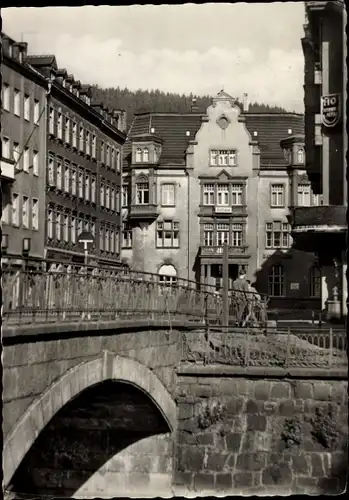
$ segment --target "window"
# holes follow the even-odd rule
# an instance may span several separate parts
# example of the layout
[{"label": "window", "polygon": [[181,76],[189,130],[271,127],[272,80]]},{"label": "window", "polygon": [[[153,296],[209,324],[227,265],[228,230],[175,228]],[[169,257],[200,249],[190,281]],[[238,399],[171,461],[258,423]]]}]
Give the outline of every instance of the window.
[{"label": "window", "polygon": [[311,189],[309,184],[299,184],[297,187],[297,202],[298,206],[310,206],[310,201]]},{"label": "window", "polygon": [[159,270],[158,272],[159,276],[159,283],[167,286],[171,286],[176,285],[177,281],[177,272],[173,265],[163,265]]},{"label": "window", "polygon": [[115,165],[116,171],[118,171],[119,173],[120,169],[120,151],[118,150],[116,150],[116,167]]},{"label": "window", "polygon": [[122,207],[127,207],[128,205],[128,186],[122,186]]},{"label": "window", "polygon": [[33,153],[33,175],[38,176],[39,174],[39,154],[38,152],[34,150]]},{"label": "window", "polygon": [[39,102],[38,100],[34,99],[34,123],[37,124],[38,124],[40,115],[40,111]]},{"label": "window", "polygon": [[112,188],[111,191],[111,204],[110,206],[111,210],[115,211],[115,189]]},{"label": "window", "polygon": [[105,188],[103,183],[101,183],[100,190],[100,203],[101,207],[104,207],[105,205]]},{"label": "window", "polygon": [[14,113],[15,115],[20,116],[20,91],[16,89],[14,89]]},{"label": "window", "polygon": [[24,98],[24,119],[28,121],[30,120],[30,97],[27,95],[25,95]]},{"label": "window", "polygon": [[108,185],[107,185],[105,189],[105,204],[107,209],[111,208],[110,207],[110,189]]},{"label": "window", "polygon": [[163,222],[157,222],[157,241],[156,243],[157,247],[172,247],[179,248],[179,223],[171,221],[165,221]]},{"label": "window", "polygon": [[122,236],[122,247],[127,248],[131,248],[132,246],[132,229],[130,226],[126,225],[124,225]]},{"label": "window", "polygon": [[282,207],[285,205],[284,194],[285,189],[283,184],[273,184],[271,187],[271,206],[274,207]]},{"label": "window", "polygon": [[2,206],[2,211],[1,222],[4,224],[8,224],[10,223],[9,216],[9,209],[10,207],[8,202],[7,201],[6,199],[5,201],[3,196],[2,201],[3,205]]},{"label": "window", "polygon": [[2,158],[10,159],[10,142],[8,138],[3,137],[2,142],[2,154],[1,152]]},{"label": "window", "polygon": [[82,232],[83,230],[83,221],[82,219],[78,219],[78,234],[79,236]]},{"label": "window", "polygon": [[3,109],[7,111],[10,111],[10,89],[9,85],[5,84],[3,86],[3,92],[2,101]]},{"label": "window", "polygon": [[213,224],[204,224],[204,246],[213,246],[213,242],[214,226]]},{"label": "window", "polygon": [[49,111],[49,133],[53,135],[54,133],[54,109],[51,107]]},{"label": "window", "polygon": [[53,239],[54,219],[53,211],[51,210],[48,211],[47,224],[47,230],[48,238]]},{"label": "window", "polygon": [[283,296],[284,292],[284,270],[282,265],[275,265],[271,267],[268,276],[268,294],[271,296]]},{"label": "window", "polygon": [[236,164],[236,151],[234,150],[211,150],[210,155],[210,165],[213,166],[235,166]]},{"label": "window", "polygon": [[144,148],[143,153],[143,162],[146,163],[149,161],[149,152],[148,148]]},{"label": "window", "polygon": [[74,122],[72,124],[72,144],[74,148],[77,148],[77,124],[78,123]]},{"label": "window", "polygon": [[318,194],[314,194],[313,192],[312,197],[312,205],[315,206],[319,206],[320,204],[320,195]]},{"label": "window", "polygon": [[266,223],[266,248],[289,248],[289,227],[288,223],[276,222]]},{"label": "window", "polygon": [[233,224],[232,225],[232,246],[237,247],[238,247],[242,246],[243,236],[243,225],[239,223],[235,223]]},{"label": "window", "polygon": [[96,158],[96,135],[92,134],[92,157],[95,158]]},{"label": "window", "polygon": [[233,206],[242,205],[242,199],[243,189],[242,185],[234,184],[230,187],[232,188],[231,194],[232,198],[231,203]]},{"label": "window", "polygon": [[12,225],[17,226],[19,226],[19,195],[14,193],[13,192],[12,199]]},{"label": "window", "polygon": [[309,293],[310,297],[314,297],[319,298],[321,297],[321,269],[316,265],[315,265],[310,268],[309,275],[309,282],[310,288]]},{"label": "window", "polygon": [[79,147],[80,151],[84,152],[84,131],[83,127],[80,127],[79,138]]},{"label": "window", "polygon": [[79,191],[78,194],[79,198],[83,198],[84,196],[84,192],[83,171],[81,170],[79,170],[78,181],[78,187]]},{"label": "window", "polygon": [[297,162],[300,164],[304,164],[304,151],[303,149],[299,149],[297,153]]},{"label": "window", "polygon": [[29,148],[25,148],[24,150],[23,157],[23,171],[28,172],[29,172],[29,167],[30,163],[29,156],[30,153]]},{"label": "window", "polygon": [[136,186],[136,196],[137,204],[148,204],[149,202],[149,184],[147,183],[138,183]]},{"label": "window", "polygon": [[39,200],[33,198],[32,201],[32,229],[34,230],[38,230],[39,228]]},{"label": "window", "polygon": [[63,118],[61,113],[58,113],[57,126],[58,127],[57,134],[58,138],[61,139],[63,138]]},{"label": "window", "polygon": [[218,184],[217,187],[217,205],[221,206],[225,206],[229,205],[229,185],[227,184]]},{"label": "window", "polygon": [[90,224],[89,220],[85,220],[84,222],[83,229],[84,231],[89,232]]},{"label": "window", "polygon": [[91,181],[91,199],[92,203],[95,203],[96,201],[96,179],[94,176]]},{"label": "window", "polygon": [[105,163],[105,150],[104,143],[105,142],[101,141],[100,150],[100,161],[103,163]]},{"label": "window", "polygon": [[64,175],[64,191],[68,193],[69,193],[70,175],[70,170],[69,165],[65,164]]},{"label": "window", "polygon": [[108,253],[110,248],[109,242],[110,244],[110,230],[108,229],[106,229],[105,234],[105,249]]},{"label": "window", "polygon": [[111,168],[114,169],[115,169],[115,150],[112,146],[111,148]]},{"label": "window", "polygon": [[91,153],[90,135],[90,132],[88,131],[86,131],[86,150],[85,148],[86,154],[90,155]]},{"label": "window", "polygon": [[58,213],[56,215],[56,222],[55,226],[56,232],[56,238],[57,240],[61,240],[61,215],[62,214]]},{"label": "window", "polygon": [[27,196],[23,196],[22,203],[22,226],[25,228],[29,228],[29,199]]},{"label": "window", "polygon": [[55,185],[54,176],[54,159],[52,155],[49,155],[48,160],[48,182],[49,186],[53,186]]},{"label": "window", "polygon": [[71,175],[72,195],[76,196],[77,190],[77,172],[76,168],[73,167],[71,170]]},{"label": "window", "polygon": [[69,138],[70,132],[70,119],[67,117],[65,117],[65,141],[68,145],[70,142],[70,136]]},{"label": "window", "polygon": [[62,189],[62,181],[63,183],[62,171],[63,167],[61,159],[57,159],[57,177],[56,184],[57,188]]},{"label": "window", "polygon": [[15,162],[15,168],[19,168],[20,152],[19,148],[19,144],[15,142],[13,144],[13,158]]},{"label": "window", "polygon": [[85,197],[88,202],[90,199],[90,179],[89,175],[86,175],[85,178]]},{"label": "window", "polygon": [[203,188],[203,204],[206,205],[214,205],[214,199],[215,189],[215,185],[213,184],[205,184]]},{"label": "window", "polygon": [[136,151],[136,161],[137,163],[141,163],[142,161],[142,150],[139,148],[137,148]]},{"label": "window", "polygon": [[115,231],[111,229],[110,232],[110,252],[114,253],[115,251]]},{"label": "window", "polygon": [[216,241],[217,246],[222,246],[229,243],[229,224],[217,224]]},{"label": "window", "polygon": [[71,239],[72,243],[75,243],[76,241],[76,218],[73,216],[72,215],[71,222]]},{"label": "window", "polygon": [[91,222],[90,226],[91,230],[91,233],[94,237],[96,233],[96,226],[95,222]]},{"label": "window", "polygon": [[100,250],[104,251],[105,244],[104,227],[101,223],[100,227],[99,236],[99,246]]},{"label": "window", "polygon": [[106,158],[105,162],[107,166],[110,166],[110,149],[109,145],[106,145]]},{"label": "window", "polygon": [[174,206],[175,204],[175,188],[174,184],[163,184],[161,187],[161,196],[162,206]]},{"label": "window", "polygon": [[65,214],[63,217],[63,239],[65,242],[69,242],[69,219],[68,215]]}]

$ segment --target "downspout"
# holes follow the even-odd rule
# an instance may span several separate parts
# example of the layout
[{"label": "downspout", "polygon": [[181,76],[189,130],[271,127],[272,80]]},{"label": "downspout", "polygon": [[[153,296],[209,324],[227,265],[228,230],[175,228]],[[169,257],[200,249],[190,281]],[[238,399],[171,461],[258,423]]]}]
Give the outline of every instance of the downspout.
[{"label": "downspout", "polygon": [[186,167],[185,172],[187,179],[187,204],[188,202],[187,209],[187,278],[189,281],[190,277],[190,175]]}]

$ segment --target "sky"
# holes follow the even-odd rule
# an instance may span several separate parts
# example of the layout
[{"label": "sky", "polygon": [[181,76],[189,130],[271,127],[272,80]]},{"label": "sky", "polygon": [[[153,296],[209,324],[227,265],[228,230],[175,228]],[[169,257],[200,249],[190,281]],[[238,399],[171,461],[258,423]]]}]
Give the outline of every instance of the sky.
[{"label": "sky", "polygon": [[132,90],[143,89],[159,89],[166,92],[203,94],[215,95],[222,89],[231,95],[242,99],[243,93],[248,93],[249,100],[285,107],[289,111],[303,112],[303,80],[304,62],[301,44],[304,20],[304,2],[278,2],[267,4],[250,2],[231,4],[218,3],[171,5],[154,5],[23,8],[2,8],[3,31],[15,40],[28,42],[28,54],[55,54],[58,66],[64,68],[83,83],[97,84],[101,87],[127,87]]}]

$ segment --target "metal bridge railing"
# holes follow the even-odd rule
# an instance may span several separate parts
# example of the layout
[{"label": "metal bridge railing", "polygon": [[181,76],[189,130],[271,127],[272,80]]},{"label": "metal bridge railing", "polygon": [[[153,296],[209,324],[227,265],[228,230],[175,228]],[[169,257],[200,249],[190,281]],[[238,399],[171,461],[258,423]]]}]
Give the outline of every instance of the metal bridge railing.
[{"label": "metal bridge railing", "polygon": [[[3,313],[3,322],[10,325],[70,321],[102,321],[127,318],[166,319],[184,319],[201,324],[221,324],[223,315],[223,299],[222,294],[215,292],[213,287],[181,279],[175,284],[169,285],[161,281],[159,275],[134,271],[127,269],[119,269],[76,266],[64,266],[46,262],[43,269],[24,269],[13,266],[2,266]],[[236,325],[244,323],[264,327],[267,321],[266,302],[264,298],[257,298],[252,294],[230,291],[229,296],[229,324]]]}]

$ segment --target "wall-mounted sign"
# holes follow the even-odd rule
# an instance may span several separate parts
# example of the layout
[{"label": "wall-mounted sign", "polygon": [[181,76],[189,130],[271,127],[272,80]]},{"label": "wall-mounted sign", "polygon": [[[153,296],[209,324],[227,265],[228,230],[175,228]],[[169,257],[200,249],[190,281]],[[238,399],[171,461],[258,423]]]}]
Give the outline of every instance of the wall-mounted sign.
[{"label": "wall-mounted sign", "polygon": [[232,213],[232,207],[224,206],[216,206],[215,208],[215,212],[218,213]]},{"label": "wall-mounted sign", "polygon": [[290,283],[290,289],[293,290],[299,290],[299,283],[297,282],[292,282],[294,283]]},{"label": "wall-mounted sign", "polygon": [[321,96],[321,113],[323,125],[327,127],[334,127],[339,122],[340,116],[340,94],[329,94],[331,95]]}]

